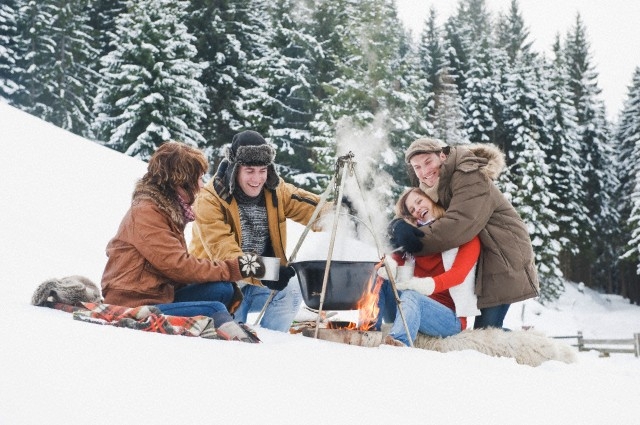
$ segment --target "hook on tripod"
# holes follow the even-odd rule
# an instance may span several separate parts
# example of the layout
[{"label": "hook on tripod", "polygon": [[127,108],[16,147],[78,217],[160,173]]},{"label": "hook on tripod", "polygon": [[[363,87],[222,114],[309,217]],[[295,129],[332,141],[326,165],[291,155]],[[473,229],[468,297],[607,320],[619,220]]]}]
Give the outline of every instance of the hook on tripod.
[{"label": "hook on tripod", "polygon": [[349,165],[349,170],[352,175],[354,168],[354,163],[353,159],[355,156],[353,152],[350,151],[346,154],[338,157],[335,166],[334,176],[335,180],[333,192],[335,198],[337,198],[338,188],[340,184],[341,176],[341,170],[345,165]]}]

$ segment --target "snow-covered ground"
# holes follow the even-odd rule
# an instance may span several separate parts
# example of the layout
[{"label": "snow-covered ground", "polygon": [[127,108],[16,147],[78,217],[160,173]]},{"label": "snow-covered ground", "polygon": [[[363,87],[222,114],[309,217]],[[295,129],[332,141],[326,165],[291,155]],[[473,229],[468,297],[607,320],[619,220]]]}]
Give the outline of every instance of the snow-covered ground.
[{"label": "snow-covered ground", "polygon": [[[34,289],[45,279],[80,273],[99,283],[105,260],[104,249],[128,206],[135,180],[144,173],[145,164],[65,132],[6,105],[0,104],[1,153],[0,163],[0,424],[109,424],[113,423],[172,424],[235,423],[244,424],[414,424],[423,423],[479,424],[522,423],[567,424],[638,423],[637,403],[640,398],[640,360],[631,354],[616,354],[602,359],[594,352],[578,353],[579,362],[569,365],[553,361],[535,368],[517,364],[513,359],[488,357],[472,350],[445,354],[416,349],[391,347],[361,348],[256,328],[262,344],[250,344],[156,334],[74,321],[69,314],[28,304]],[[575,335],[578,330],[593,338],[631,338],[634,332],[640,332],[640,308],[617,296],[603,295],[570,283],[565,294],[554,305],[542,306],[533,300],[511,306],[506,325],[514,329],[529,325],[549,335]],[[297,240],[300,228],[293,226],[289,250]]]}]

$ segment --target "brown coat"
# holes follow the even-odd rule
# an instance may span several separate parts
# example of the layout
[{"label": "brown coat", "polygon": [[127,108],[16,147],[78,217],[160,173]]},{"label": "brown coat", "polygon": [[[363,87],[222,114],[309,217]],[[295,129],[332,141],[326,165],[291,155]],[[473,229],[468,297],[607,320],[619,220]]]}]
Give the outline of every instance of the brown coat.
[{"label": "brown coat", "polygon": [[478,264],[476,283],[476,293],[478,297],[478,307],[482,308],[511,303],[534,297],[539,295],[539,285],[532,246],[526,225],[512,205],[494,183],[505,164],[503,155],[495,146],[477,144],[461,147],[454,147],[442,166],[438,186],[438,203],[447,210],[444,216],[432,224],[421,228],[425,233],[423,241],[423,250],[415,255],[422,255],[440,252],[459,246],[470,240],[476,235],[480,237],[482,248]]},{"label": "brown coat", "polygon": [[214,261],[199,259],[188,253],[184,235],[185,223],[180,206],[153,187],[139,182],[134,192],[131,206],[124,217],[114,238],[108,243],[106,251],[108,258],[102,278],[102,287],[105,303],[133,307],[150,304],[170,303],[174,301],[174,290],[187,284],[215,281],[238,281],[241,277],[237,259],[229,259],[225,261]]},{"label": "brown coat", "polygon": [[[192,254],[199,258],[207,258],[211,257],[225,259],[237,257],[242,254],[242,234],[238,204],[234,197],[230,194],[223,178],[225,169],[220,169],[217,174],[200,192],[194,204],[194,210],[196,214],[196,220],[193,224],[193,234],[189,249]],[[269,234],[275,257],[281,258],[281,264],[286,265],[287,218],[304,225],[307,225],[319,201],[319,196],[296,187],[280,179],[274,191],[264,187]],[[242,279],[256,285],[262,284],[256,279]]]}]

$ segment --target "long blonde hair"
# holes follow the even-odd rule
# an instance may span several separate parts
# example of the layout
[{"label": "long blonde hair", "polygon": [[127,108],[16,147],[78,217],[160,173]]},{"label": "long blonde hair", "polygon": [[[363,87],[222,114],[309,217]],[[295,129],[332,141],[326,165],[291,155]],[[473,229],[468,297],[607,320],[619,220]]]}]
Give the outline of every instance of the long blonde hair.
[{"label": "long blonde hair", "polygon": [[426,198],[432,203],[432,214],[436,220],[440,218],[445,214],[445,209],[436,203],[423,191],[418,186],[405,190],[395,205],[395,212],[396,216],[405,220],[417,226],[417,220],[412,215],[406,205],[406,201],[409,195],[413,193]]}]

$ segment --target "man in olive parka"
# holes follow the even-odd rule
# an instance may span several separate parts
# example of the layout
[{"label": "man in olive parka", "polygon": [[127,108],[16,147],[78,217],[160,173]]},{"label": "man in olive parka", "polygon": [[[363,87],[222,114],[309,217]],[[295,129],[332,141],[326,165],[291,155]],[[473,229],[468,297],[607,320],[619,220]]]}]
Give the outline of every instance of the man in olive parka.
[{"label": "man in olive parka", "polygon": [[462,245],[479,234],[482,247],[478,264],[475,290],[478,298],[478,307],[483,313],[475,319],[474,328],[491,327],[502,327],[504,318],[511,303],[539,296],[539,284],[531,241],[525,224],[513,206],[493,182],[505,166],[504,155],[496,146],[485,144],[478,144],[450,147],[436,139],[423,138],[414,141],[406,151],[405,156],[409,174],[417,185],[435,201],[446,209],[445,215],[439,220],[427,226],[416,228],[401,220],[394,220],[390,225],[391,243],[417,256],[441,252]]}]

